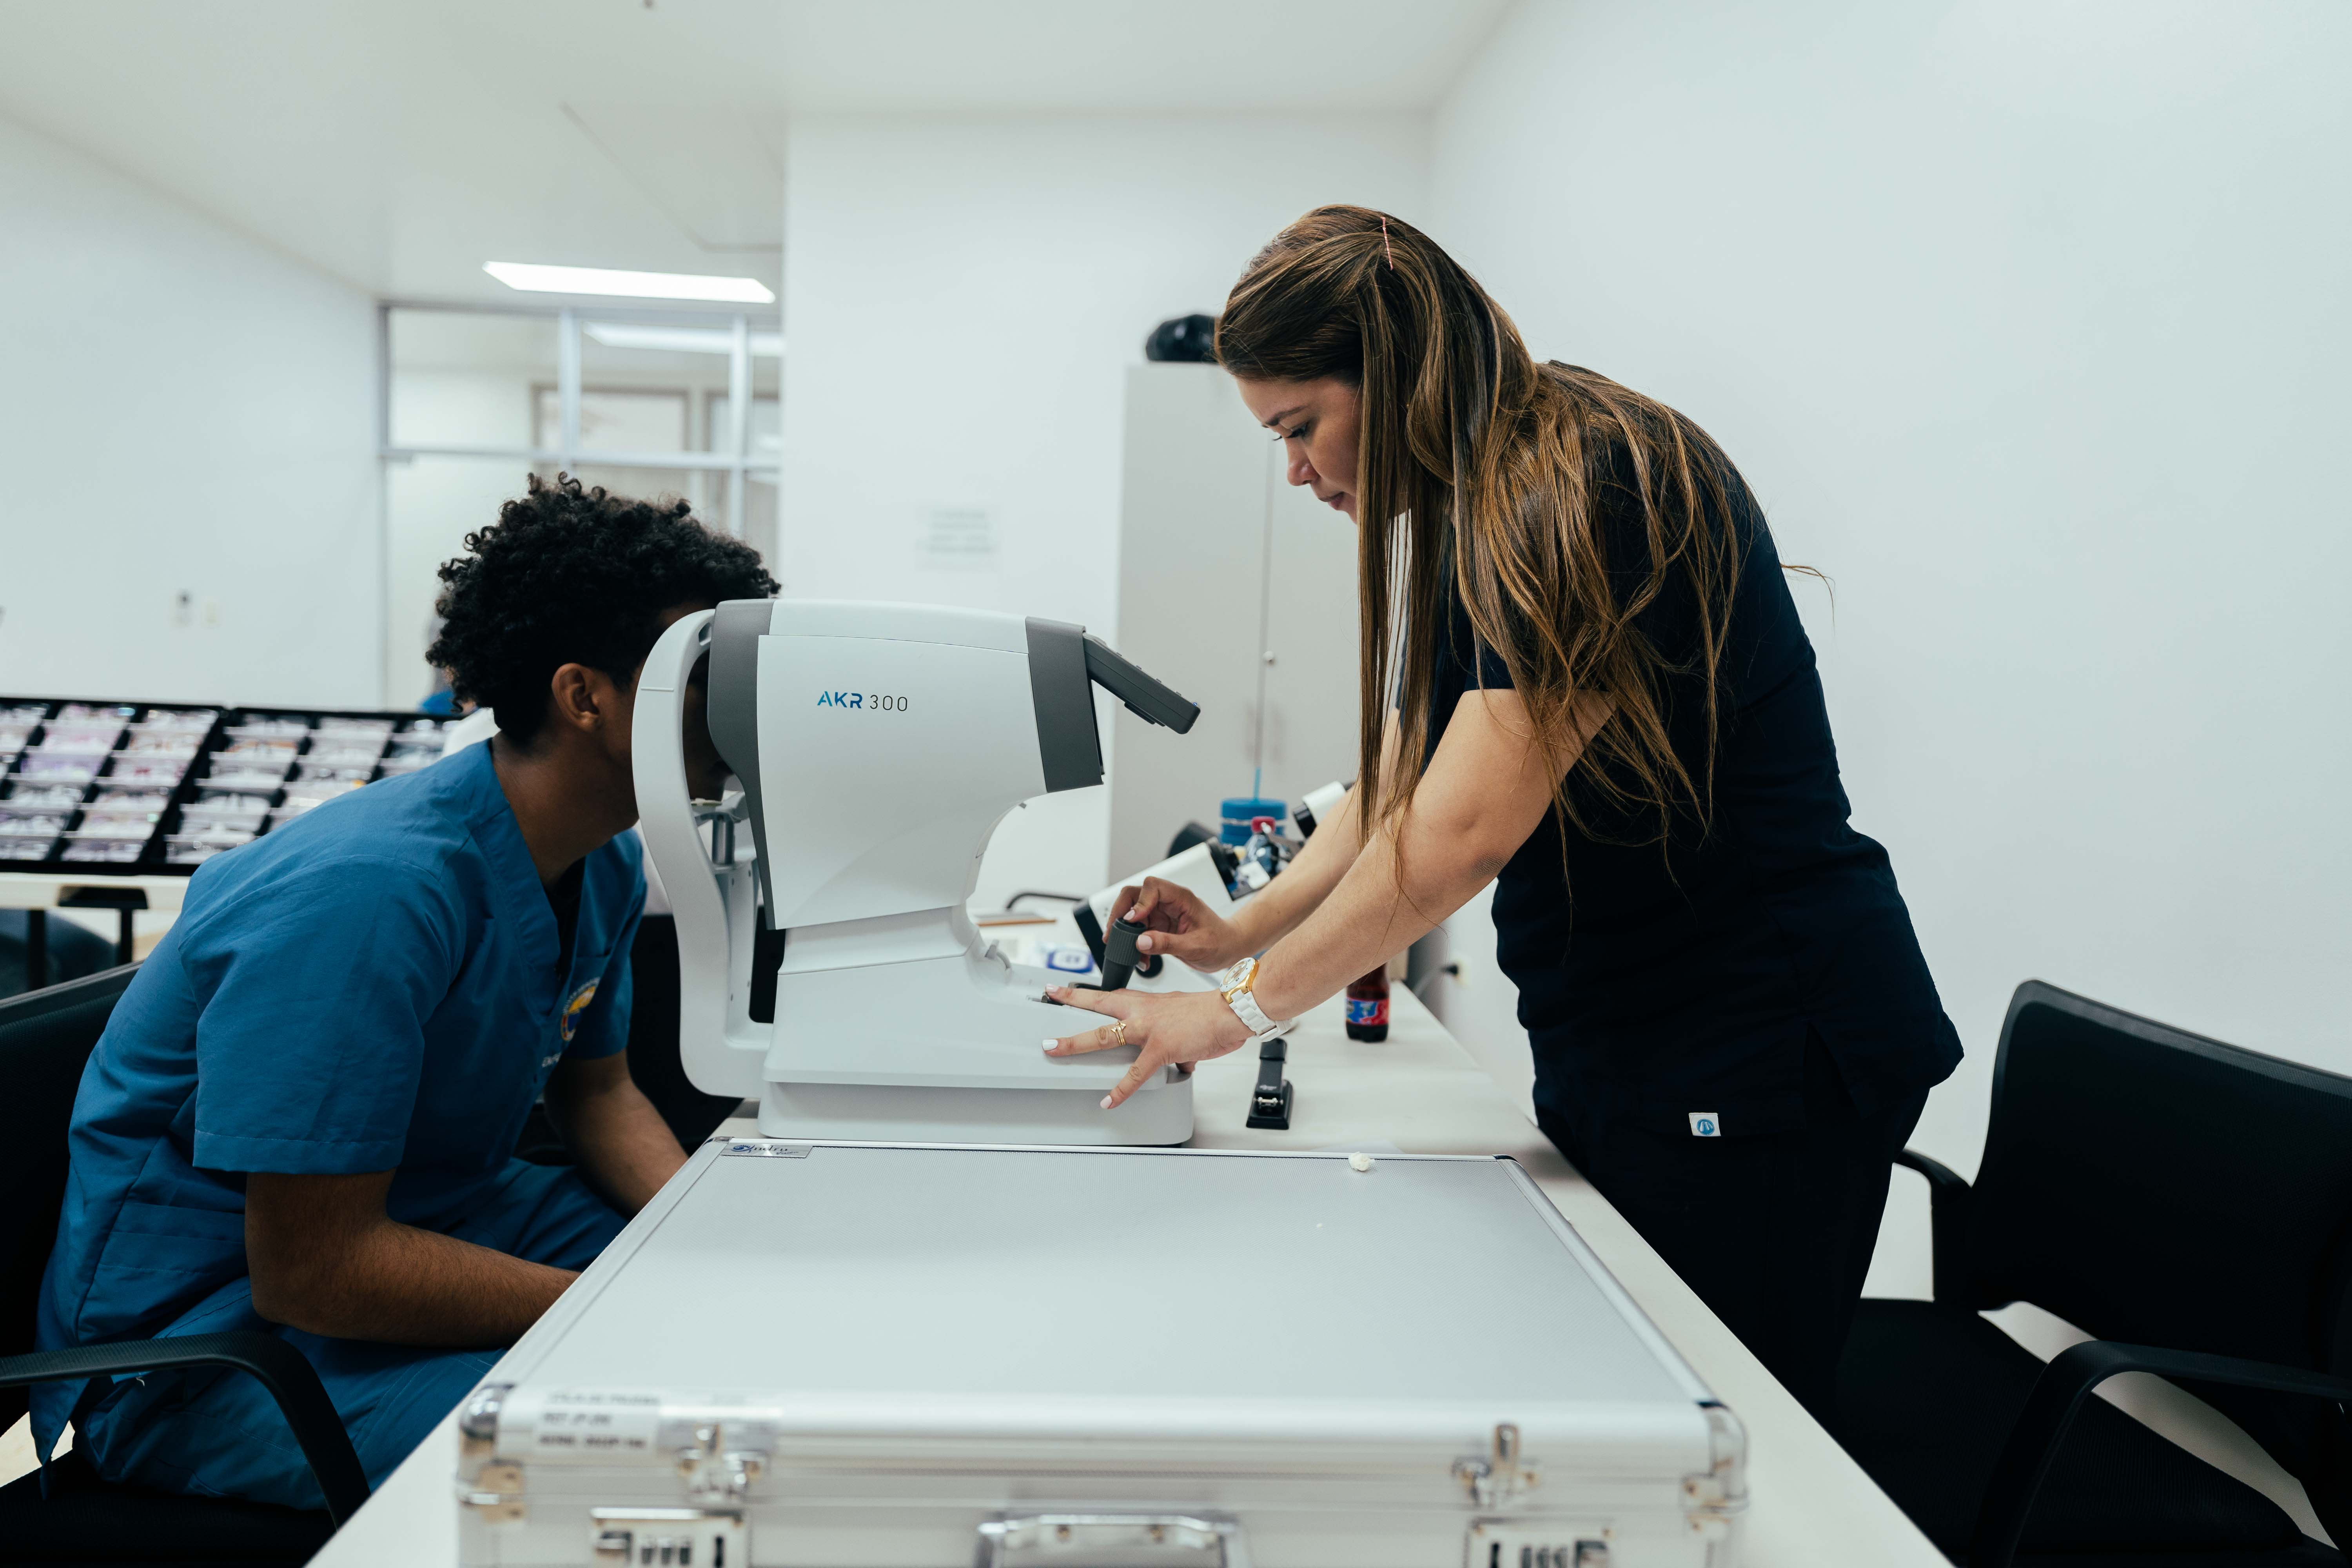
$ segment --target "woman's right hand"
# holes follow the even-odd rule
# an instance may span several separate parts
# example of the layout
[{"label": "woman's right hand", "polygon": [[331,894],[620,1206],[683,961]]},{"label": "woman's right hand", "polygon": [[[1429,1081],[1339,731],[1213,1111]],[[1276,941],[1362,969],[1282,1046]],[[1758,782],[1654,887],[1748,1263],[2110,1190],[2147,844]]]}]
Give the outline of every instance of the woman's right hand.
[{"label": "woman's right hand", "polygon": [[1223,969],[1253,951],[1244,934],[1191,889],[1160,878],[1148,876],[1140,886],[1123,887],[1113,900],[1112,919],[1128,918],[1147,928],[1136,942],[1139,952],[1171,956],[1205,973]]}]

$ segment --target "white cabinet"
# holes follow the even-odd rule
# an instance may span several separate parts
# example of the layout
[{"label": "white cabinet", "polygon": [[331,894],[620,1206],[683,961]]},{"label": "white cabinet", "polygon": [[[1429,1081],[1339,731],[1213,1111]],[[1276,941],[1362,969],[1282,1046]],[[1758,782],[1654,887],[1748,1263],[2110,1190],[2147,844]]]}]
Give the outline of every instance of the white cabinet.
[{"label": "white cabinet", "polygon": [[1180,737],[1119,710],[1114,722],[1110,778],[1110,871],[1117,877],[1163,858],[1171,836],[1189,819],[1215,825],[1220,799],[1257,793],[1295,805],[1307,790],[1358,772],[1357,531],[1353,521],[1285,482],[1283,447],[1246,413],[1227,374],[1212,365],[1147,363],[1130,368],[1127,384],[1118,642],[1124,654],[1200,705],[1202,714],[1190,733]]}]

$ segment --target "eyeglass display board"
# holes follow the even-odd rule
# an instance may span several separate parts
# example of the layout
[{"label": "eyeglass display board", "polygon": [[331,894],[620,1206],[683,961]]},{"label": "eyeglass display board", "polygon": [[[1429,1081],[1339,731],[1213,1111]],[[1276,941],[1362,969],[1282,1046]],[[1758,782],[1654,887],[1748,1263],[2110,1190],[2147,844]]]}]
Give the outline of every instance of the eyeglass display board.
[{"label": "eyeglass display board", "polygon": [[268,708],[0,696],[0,870],[65,869],[78,876],[188,875],[211,857],[241,846],[340,794],[425,765],[438,757],[447,720],[407,711]]}]

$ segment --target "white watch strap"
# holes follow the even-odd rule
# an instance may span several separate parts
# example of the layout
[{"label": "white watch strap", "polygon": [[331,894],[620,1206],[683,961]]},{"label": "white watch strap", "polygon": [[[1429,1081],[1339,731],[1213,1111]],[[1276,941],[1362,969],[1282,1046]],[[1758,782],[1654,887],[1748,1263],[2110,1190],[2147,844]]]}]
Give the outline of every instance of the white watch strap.
[{"label": "white watch strap", "polygon": [[1227,998],[1229,1007],[1255,1037],[1267,1035],[1280,1026],[1267,1016],[1249,992],[1240,992]]},{"label": "white watch strap", "polygon": [[[1295,1021],[1276,1021],[1270,1018],[1260,1006],[1252,992],[1243,989],[1227,993],[1226,997],[1229,1007],[1251,1032],[1253,1037],[1260,1039],[1287,1030]],[[1236,964],[1228,984],[1235,983],[1242,978],[1241,964]],[[1242,964],[1253,964],[1255,961],[1244,959]]]}]

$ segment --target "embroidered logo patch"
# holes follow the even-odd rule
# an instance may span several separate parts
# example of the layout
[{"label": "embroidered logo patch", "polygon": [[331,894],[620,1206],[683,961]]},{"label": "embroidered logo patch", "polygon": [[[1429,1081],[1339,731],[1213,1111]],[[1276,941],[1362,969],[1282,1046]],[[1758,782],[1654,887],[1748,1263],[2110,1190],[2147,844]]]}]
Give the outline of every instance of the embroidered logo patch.
[{"label": "embroidered logo patch", "polygon": [[1696,1137],[1709,1138],[1721,1136],[1719,1119],[1717,1113],[1694,1111],[1688,1114],[1691,1134]]},{"label": "embroidered logo patch", "polygon": [[582,1016],[591,1005],[597,992],[600,981],[591,980],[578,990],[566,1005],[561,1024],[561,1037],[567,1044],[572,1040]]}]

